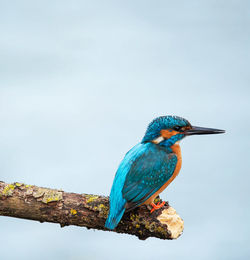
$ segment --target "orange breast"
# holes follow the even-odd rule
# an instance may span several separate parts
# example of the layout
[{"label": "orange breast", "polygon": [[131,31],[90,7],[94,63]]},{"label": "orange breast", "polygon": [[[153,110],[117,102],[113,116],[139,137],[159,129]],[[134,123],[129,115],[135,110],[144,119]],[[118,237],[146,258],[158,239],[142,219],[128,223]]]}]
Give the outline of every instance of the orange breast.
[{"label": "orange breast", "polygon": [[178,174],[181,168],[182,163],[181,150],[179,144],[174,144],[171,148],[176,155],[177,157],[177,162],[176,167],[172,176],[160,189],[147,200],[142,204],[147,204],[147,205],[152,203],[157,196],[164,190],[165,190],[168,185],[173,181]]}]

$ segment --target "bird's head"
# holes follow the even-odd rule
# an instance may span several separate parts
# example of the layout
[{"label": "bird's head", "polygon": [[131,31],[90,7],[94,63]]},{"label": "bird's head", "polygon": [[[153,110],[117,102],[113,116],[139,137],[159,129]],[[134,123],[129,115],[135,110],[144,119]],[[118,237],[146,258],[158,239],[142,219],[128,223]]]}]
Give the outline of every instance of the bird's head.
[{"label": "bird's head", "polygon": [[192,126],[189,121],[183,118],[175,116],[162,116],[153,120],[149,125],[146,132],[142,142],[151,142],[157,144],[161,144],[169,147],[173,145],[182,139],[186,136],[192,135],[213,134],[217,134],[224,133],[224,130],[209,128],[200,127]]}]

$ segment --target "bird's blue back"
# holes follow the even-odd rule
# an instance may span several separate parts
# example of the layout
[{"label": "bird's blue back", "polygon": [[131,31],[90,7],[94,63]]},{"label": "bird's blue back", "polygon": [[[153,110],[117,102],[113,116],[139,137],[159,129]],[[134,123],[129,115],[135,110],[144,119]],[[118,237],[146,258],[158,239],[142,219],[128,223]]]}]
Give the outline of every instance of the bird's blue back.
[{"label": "bird's blue back", "polygon": [[147,143],[139,143],[126,154],[117,171],[110,194],[110,208],[109,215],[106,221],[105,226],[106,228],[113,229],[117,226],[126,210],[130,210],[142,204],[168,181],[171,177],[174,171],[177,161],[176,155],[168,147],[160,146],[149,142]]}]

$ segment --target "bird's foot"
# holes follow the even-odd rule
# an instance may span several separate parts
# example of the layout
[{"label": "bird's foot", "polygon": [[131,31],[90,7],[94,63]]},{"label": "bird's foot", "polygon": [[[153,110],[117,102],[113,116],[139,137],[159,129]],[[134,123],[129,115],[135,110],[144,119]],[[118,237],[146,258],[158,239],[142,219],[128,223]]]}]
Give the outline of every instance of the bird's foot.
[{"label": "bird's foot", "polygon": [[161,204],[159,201],[157,205],[153,203],[151,203],[152,208],[150,212],[151,213],[158,209],[159,209],[165,205],[165,201],[164,200]]}]

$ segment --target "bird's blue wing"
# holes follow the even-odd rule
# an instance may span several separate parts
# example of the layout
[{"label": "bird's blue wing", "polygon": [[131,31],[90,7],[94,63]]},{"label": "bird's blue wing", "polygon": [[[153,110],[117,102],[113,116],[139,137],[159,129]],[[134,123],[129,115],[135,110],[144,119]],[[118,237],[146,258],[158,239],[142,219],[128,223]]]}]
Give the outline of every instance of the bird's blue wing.
[{"label": "bird's blue wing", "polygon": [[112,187],[109,199],[110,203],[110,205],[109,214],[107,219],[105,225],[106,228],[113,229],[117,226],[121,219],[125,211],[126,198],[123,198],[122,191],[126,177],[131,167],[136,160],[144,153],[145,153],[148,148],[148,144],[145,144],[139,143],[128,152],[125,156],[123,160],[120,164],[115,176],[115,178]]},{"label": "bird's blue wing", "polygon": [[126,177],[122,191],[123,198],[126,200],[126,210],[131,210],[136,207],[142,204],[156,192],[170,179],[174,172],[177,162],[177,156],[173,153],[169,153],[163,148],[157,145],[151,144],[134,162],[126,176]]},{"label": "bird's blue wing", "polygon": [[166,149],[157,145],[150,143],[140,143],[134,147],[126,154],[117,171],[112,187],[110,195],[110,205],[109,214],[105,224],[105,228],[113,229],[117,226],[126,210],[130,210],[140,205],[148,199],[152,195],[161,188],[164,183],[172,176],[177,162],[177,158],[175,154],[171,153],[167,153]]}]

